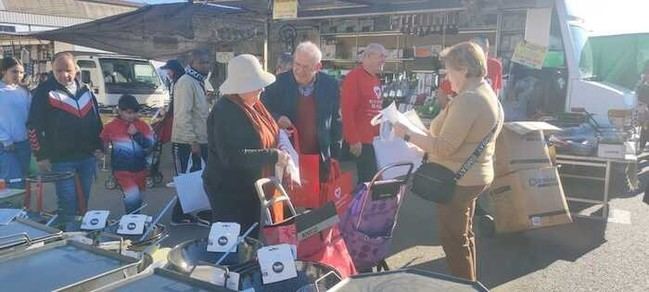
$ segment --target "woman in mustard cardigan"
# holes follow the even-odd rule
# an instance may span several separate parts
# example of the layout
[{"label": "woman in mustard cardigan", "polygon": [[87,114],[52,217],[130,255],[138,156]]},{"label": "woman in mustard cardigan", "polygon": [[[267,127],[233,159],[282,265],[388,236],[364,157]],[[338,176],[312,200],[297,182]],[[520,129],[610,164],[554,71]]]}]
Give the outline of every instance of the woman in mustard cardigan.
[{"label": "woman in mustard cardigan", "polygon": [[[498,127],[494,137],[498,135],[502,126],[503,118],[500,104],[494,92],[484,79],[487,70],[485,54],[480,47],[473,43],[463,42],[447,49],[441,54],[452,89],[458,95],[450,101],[445,109],[432,121],[428,135],[420,135],[410,132],[402,125],[396,125],[395,130],[396,135],[403,138],[424,150],[428,155],[428,160],[442,165],[456,172],[498,122]],[[494,179],[493,160],[495,149],[495,139],[492,139],[476,162],[458,182],[453,198],[448,204],[437,204],[437,213],[439,225],[439,235],[451,273],[456,276],[476,281],[476,252],[474,235],[472,231],[472,220],[478,195],[486,189]]]}]

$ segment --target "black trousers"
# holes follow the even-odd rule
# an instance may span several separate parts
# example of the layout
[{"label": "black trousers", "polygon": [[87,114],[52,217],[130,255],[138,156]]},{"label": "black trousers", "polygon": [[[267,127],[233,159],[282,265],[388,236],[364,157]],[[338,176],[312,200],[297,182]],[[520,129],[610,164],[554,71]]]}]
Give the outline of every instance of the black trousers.
[{"label": "black trousers", "polygon": [[[232,196],[220,194],[217,192],[212,193],[206,186],[205,189],[209,197],[212,210],[212,222],[236,222],[240,224],[242,233],[255,223],[260,222],[260,203],[257,197],[257,193],[246,196],[239,194],[235,199]],[[250,234],[249,236],[258,240],[261,226],[257,226]]]},{"label": "black trousers", "polygon": [[377,166],[374,148],[372,144],[362,144],[362,152],[360,156],[356,158],[358,179],[358,183],[370,182],[377,172]]},{"label": "black trousers", "polygon": [[[191,151],[191,144],[187,144],[173,143],[172,148],[172,152],[174,160],[174,169],[176,175],[188,172],[188,162],[191,155],[192,162],[192,167],[189,172],[197,171],[201,169],[201,159],[207,163],[208,148],[206,144],[200,144],[201,151],[200,155],[193,155]],[[180,220],[184,215],[182,208],[179,201],[177,201],[174,207],[172,215],[172,220]]]}]

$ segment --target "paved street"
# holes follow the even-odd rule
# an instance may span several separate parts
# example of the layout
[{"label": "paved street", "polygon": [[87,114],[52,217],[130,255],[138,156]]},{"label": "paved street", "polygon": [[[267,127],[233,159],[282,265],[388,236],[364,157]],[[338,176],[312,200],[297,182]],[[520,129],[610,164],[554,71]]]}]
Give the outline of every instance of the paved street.
[{"label": "paved street", "polygon": [[[641,195],[616,195],[611,201],[612,215],[611,221],[622,223],[606,222],[590,219],[576,219],[574,224],[490,238],[482,237],[478,238],[479,278],[486,286],[494,291],[647,291],[649,286],[649,206],[641,202]],[[410,194],[406,199],[401,211],[393,248],[393,255],[387,260],[392,269],[410,267],[439,272],[447,272],[443,253],[436,235],[435,209],[433,204],[422,200]],[[113,217],[118,217],[124,212],[119,192],[105,190],[103,184],[108,172],[101,172],[94,186],[90,207],[96,209],[110,209]],[[206,236],[209,229],[195,226],[170,227],[171,236],[162,244],[169,247],[186,240]],[[172,194],[172,190],[164,187],[157,187],[148,192],[145,200],[149,205],[145,212],[149,214],[162,208]],[[163,167],[166,180],[170,178],[169,152],[165,152]],[[54,207],[54,193],[48,193],[47,206]],[[162,224],[167,224],[170,219],[167,215]]]}]

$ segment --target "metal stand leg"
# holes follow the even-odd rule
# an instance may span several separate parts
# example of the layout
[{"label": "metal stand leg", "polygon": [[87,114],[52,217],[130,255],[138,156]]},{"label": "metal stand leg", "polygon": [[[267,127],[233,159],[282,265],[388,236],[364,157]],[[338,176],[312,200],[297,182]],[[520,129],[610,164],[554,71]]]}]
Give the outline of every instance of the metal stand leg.
[{"label": "metal stand leg", "polygon": [[86,202],[79,175],[75,174],[74,178],[75,182],[77,196],[78,208],[79,215],[83,215],[86,213],[87,207],[87,202]]},{"label": "metal stand leg", "polygon": [[39,181],[37,183],[37,208],[38,212],[43,212],[43,197],[44,189],[42,181],[39,178]]},{"label": "metal stand leg", "polygon": [[390,269],[385,259],[384,259],[380,261],[376,267],[377,271],[377,272],[386,271],[390,271]]},{"label": "metal stand leg", "polygon": [[603,202],[602,215],[603,219],[607,219],[609,214],[608,212],[609,205],[608,207],[609,201],[610,177],[612,162],[607,160],[606,165],[605,176],[604,189],[605,187],[604,194]]},{"label": "metal stand leg", "polygon": [[24,198],[23,205],[26,210],[31,210],[31,184],[29,181],[25,181],[25,194]]}]

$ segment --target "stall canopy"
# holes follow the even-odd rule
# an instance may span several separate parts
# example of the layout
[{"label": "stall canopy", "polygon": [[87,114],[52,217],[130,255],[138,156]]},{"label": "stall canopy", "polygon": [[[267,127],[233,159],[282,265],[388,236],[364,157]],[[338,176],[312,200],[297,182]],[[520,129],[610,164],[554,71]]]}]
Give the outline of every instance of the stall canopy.
[{"label": "stall canopy", "polygon": [[254,12],[244,8],[202,3],[175,3],[173,4],[149,5],[134,11],[68,27],[28,35],[38,39],[58,41],[124,54],[140,56],[155,59],[163,59],[179,55],[196,48],[221,46],[247,40],[263,34],[264,24],[263,17]]},{"label": "stall canopy", "polygon": [[[422,12],[459,9],[466,8],[463,4],[464,0],[300,0],[298,10],[298,19],[322,19],[336,17],[350,17],[368,15],[379,15],[405,13],[418,13]],[[269,8],[268,1],[258,0],[209,0],[210,3],[215,3],[243,7],[260,12],[266,12]],[[483,2],[491,2],[494,0],[483,0]]]}]

